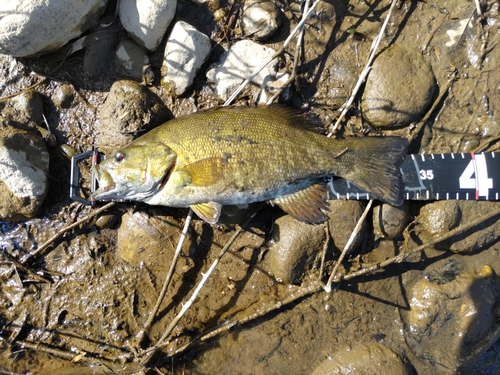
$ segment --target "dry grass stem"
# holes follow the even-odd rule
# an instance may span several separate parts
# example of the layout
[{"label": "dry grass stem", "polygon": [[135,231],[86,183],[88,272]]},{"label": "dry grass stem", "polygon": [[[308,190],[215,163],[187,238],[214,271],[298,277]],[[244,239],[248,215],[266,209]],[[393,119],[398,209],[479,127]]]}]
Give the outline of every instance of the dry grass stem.
[{"label": "dry grass stem", "polygon": [[345,256],[350,249],[355,238],[358,234],[364,221],[365,221],[367,215],[370,210],[373,203],[373,198],[368,203],[362,215],[358,221],[338,260],[337,261],[331,274],[326,285],[325,285],[324,289],[327,293],[331,293],[331,283],[335,276],[337,271]]},{"label": "dry grass stem", "polygon": [[371,69],[371,67],[384,33],[393,10],[398,0],[392,0],[391,6],[389,10],[386,18],[377,37],[375,38],[371,47],[371,52],[367,63],[365,68],[361,73],[350,97],[347,101],[342,107],[342,111],[340,115],[332,129],[332,130],[328,137],[331,137],[334,132],[338,129],[340,123],[343,119],[351,106],[360,88],[365,81],[368,74]]},{"label": "dry grass stem", "polygon": [[143,330],[138,334],[137,339],[138,343],[141,342],[144,335],[148,331],[152,324],[154,320],[167,291],[174,273],[175,267],[179,257],[192,219],[193,213],[192,209],[190,209],[187,215],[185,223],[178,243],[175,252],[170,268],[165,280],[161,291],[158,297],[156,304],[144,326]]},{"label": "dry grass stem", "polygon": [[94,211],[88,215],[72,224],[65,227],[60,230],[48,240],[44,243],[36,250],[20,262],[25,265],[26,263],[37,256],[47,248],[55,241],[60,237],[70,230],[84,223],[89,220],[93,217],[105,211],[115,205],[115,202],[111,202],[107,204]]},{"label": "dry grass stem", "polygon": [[241,92],[266,66],[283,53],[297,32],[302,28],[306,21],[309,17],[314,11],[317,6],[322,0],[316,0],[305,15],[301,20],[291,32],[289,36],[285,41],[282,47],[273,54],[271,58],[256,69],[252,74],[248,76],[245,80],[233,93],[226,101],[223,105],[224,106],[230,105],[234,100]]},{"label": "dry grass stem", "polygon": [[142,362],[143,363],[147,363],[154,352],[159,349],[169,344],[165,341],[172,331],[194,302],[198,296],[201,290],[209,278],[224,255],[238,236],[250,222],[263,205],[260,205],[241,226],[239,226],[225,245],[220,251],[218,255],[210,267],[205,274],[202,274],[202,280],[199,282],[188,301],[183,305],[180,311],[171,322],[157,343],[143,352],[142,355],[146,355]]},{"label": "dry grass stem", "polygon": [[282,93],[289,84],[295,80],[297,73],[297,69],[300,58],[303,39],[305,31],[305,22],[304,18],[307,18],[309,10],[309,2],[310,1],[306,0],[304,5],[304,9],[302,15],[302,20],[304,20],[297,39],[296,48],[294,56],[294,61],[291,75],[288,79],[266,103],[268,105],[272,104],[277,97]]}]

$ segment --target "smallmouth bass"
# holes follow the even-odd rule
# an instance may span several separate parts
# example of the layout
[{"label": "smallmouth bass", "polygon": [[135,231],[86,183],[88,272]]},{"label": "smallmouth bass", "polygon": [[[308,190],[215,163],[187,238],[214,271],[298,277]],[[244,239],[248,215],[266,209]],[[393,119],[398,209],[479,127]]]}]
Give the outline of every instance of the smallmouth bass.
[{"label": "smallmouth bass", "polygon": [[400,168],[406,154],[408,140],[397,137],[358,137],[339,140],[326,137],[311,130],[313,124],[297,111],[279,106],[261,107],[224,107],[203,111],[177,118],[157,127],[115,152],[95,167],[99,186],[92,196],[97,200],[108,201],[136,200],[150,204],[174,207],[191,207],[198,216],[212,224],[218,221],[223,205],[242,205],[255,202],[268,201],[279,206],[296,219],[312,223],[318,223],[327,219],[324,212],[329,210],[327,199],[327,180],[329,176],[341,177],[365,191],[373,198],[395,205],[402,204],[404,189]]}]

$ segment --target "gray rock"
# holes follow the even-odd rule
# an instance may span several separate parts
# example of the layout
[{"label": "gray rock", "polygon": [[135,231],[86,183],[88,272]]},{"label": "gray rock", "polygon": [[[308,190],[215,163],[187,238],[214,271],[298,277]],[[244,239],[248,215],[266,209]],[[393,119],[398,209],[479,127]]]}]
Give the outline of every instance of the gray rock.
[{"label": "gray rock", "polygon": [[390,239],[393,239],[401,235],[411,219],[410,212],[410,206],[407,200],[400,206],[394,206],[387,204],[382,204],[378,205],[373,208],[372,223],[373,221],[374,232],[377,237],[382,237]]},{"label": "gray rock", "polygon": [[408,361],[389,348],[375,342],[371,342],[364,344],[360,344],[354,347],[347,347],[334,353],[314,370],[310,375],[336,375],[359,374],[384,375],[388,374],[395,375],[409,375],[413,373]]},{"label": "gray rock", "polygon": [[30,132],[12,127],[1,121],[0,126],[0,220],[17,221],[35,217],[48,191],[48,181],[49,155],[45,143],[41,137]]},{"label": "gray rock", "polygon": [[[232,93],[254,70],[265,62],[270,60],[275,51],[270,48],[249,40],[242,40],[232,45],[227,52],[222,55],[219,63],[212,65],[210,69],[207,73],[207,79],[215,85],[215,94],[225,101]],[[274,59],[252,81],[253,85],[249,87],[255,97],[261,95],[263,90],[267,84],[278,79],[278,59]]]},{"label": "gray rock", "polygon": [[[465,224],[484,214],[497,209],[500,205],[498,202],[478,201],[438,201],[426,205],[421,209],[417,220],[416,232],[421,240],[425,243],[432,240],[438,236],[446,233],[450,230],[462,224]],[[496,223],[498,218],[493,218],[476,226],[473,231],[466,231],[441,242],[433,246],[437,249],[442,250],[449,250],[455,252],[470,252],[490,246],[495,243],[500,235],[500,228]]]},{"label": "gray rock", "polygon": [[114,83],[100,113],[101,125],[101,129],[99,137],[99,145],[100,151],[106,154],[126,145],[147,130],[163,123],[172,117],[170,112],[158,97],[145,87],[133,81],[123,80]]},{"label": "gray rock", "polygon": [[210,54],[211,48],[211,41],[209,37],[199,31],[194,27],[183,21],[179,21],[174,26],[166,45],[164,59],[162,67],[162,74],[161,83],[171,94],[177,96],[182,95],[193,82],[195,77],[199,70]]},{"label": "gray rock", "polygon": [[276,220],[274,224],[273,235],[273,243],[270,250],[270,263],[272,271],[275,277],[279,282],[288,283],[300,283],[306,271],[312,264],[315,258],[321,251],[325,237],[325,229],[324,225],[312,225],[295,220],[290,215],[286,215]]},{"label": "gray rock", "polygon": [[[182,229],[182,224],[173,217],[164,215],[160,212],[151,211],[151,213],[140,211],[134,212],[131,210],[123,215],[121,224],[117,232],[117,246],[118,250],[117,255],[123,260],[135,265],[139,265],[143,263],[149,268],[166,271],[169,267],[175,251],[175,245],[180,238]],[[185,256],[189,255],[194,245],[192,237],[192,231],[190,230],[181,250]]]},{"label": "gray rock", "polygon": [[369,74],[361,103],[364,119],[374,126],[381,128],[401,127],[420,120],[430,106],[437,86],[435,78],[430,66],[419,51],[393,45],[377,57]]},{"label": "gray rock", "polygon": [[119,6],[119,16],[122,24],[132,38],[140,45],[151,51],[155,50],[160,44],[163,37],[175,14],[177,4],[177,0],[121,0]]},{"label": "gray rock", "polygon": [[253,39],[263,41],[276,33],[281,23],[281,18],[279,10],[273,2],[264,0],[246,0],[244,4],[244,8],[241,21],[241,25],[244,35]]},{"label": "gray rock", "polygon": [[[333,241],[333,244],[337,251],[342,251],[364,211],[364,204],[359,201],[351,200],[333,200],[329,202],[331,211],[326,213],[330,219],[328,222],[330,235]],[[361,245],[363,239],[366,232],[366,219],[353,242],[350,251],[351,252]]]},{"label": "gray rock", "polygon": [[405,342],[416,356],[432,363],[439,363],[440,367],[447,370],[446,374],[457,373],[457,369],[464,364],[474,361],[498,338],[499,333],[497,308],[498,304],[499,289],[495,274],[488,264],[476,270],[463,270],[467,265],[463,258],[455,256],[441,260],[425,271],[427,276],[417,275],[408,279],[403,276],[403,282],[409,306],[399,309],[405,328],[404,332]]},{"label": "gray rock", "polygon": [[91,0],[87,1],[59,0],[34,1],[29,0],[0,1],[0,53],[7,54],[18,57],[23,57],[37,55],[53,51],[63,46],[70,40],[77,37],[85,31],[96,24],[107,4],[107,0]]},{"label": "gray rock", "polygon": [[115,60],[122,70],[133,79],[138,82],[142,82],[143,78],[144,67],[149,64],[149,59],[145,52],[131,40],[124,39],[117,46],[114,56]]}]

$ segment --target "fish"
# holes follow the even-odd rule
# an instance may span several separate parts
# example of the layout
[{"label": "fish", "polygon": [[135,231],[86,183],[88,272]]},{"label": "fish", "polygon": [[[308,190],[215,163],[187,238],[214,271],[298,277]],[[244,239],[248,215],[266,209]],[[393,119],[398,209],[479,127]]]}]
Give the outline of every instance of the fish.
[{"label": "fish", "polygon": [[281,208],[297,220],[313,224],[320,223],[328,219],[328,183],[332,177],[341,177],[368,193],[369,197],[394,205],[400,205],[403,200],[404,186],[400,169],[407,151],[408,141],[400,137],[375,137],[367,136],[338,139],[330,138],[314,130],[316,123],[299,111],[286,106],[271,105],[260,107],[231,106],[200,111],[168,121],[114,152],[94,167],[99,187],[91,196],[98,201],[138,201],[153,205],[176,207],[190,207],[202,219],[211,224],[217,224],[224,205],[245,205],[256,202],[268,202]]}]

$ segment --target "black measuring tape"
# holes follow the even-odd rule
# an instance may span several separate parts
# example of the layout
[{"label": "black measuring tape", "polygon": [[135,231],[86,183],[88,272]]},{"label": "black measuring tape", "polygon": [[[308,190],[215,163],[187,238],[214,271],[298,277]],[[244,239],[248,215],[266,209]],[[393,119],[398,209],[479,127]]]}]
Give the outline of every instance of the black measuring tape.
[{"label": "black measuring tape", "polygon": [[[500,197],[500,153],[490,152],[476,153],[426,154],[411,154],[406,157],[401,166],[401,170],[405,187],[405,200],[486,200],[497,201]],[[101,157],[97,151],[90,151],[72,157],[70,189],[70,197],[74,200],[89,205],[93,205],[97,202],[82,197],[79,193],[80,188],[79,181],[80,176],[78,162],[92,156],[92,166],[99,163]],[[370,199],[370,195],[341,178],[334,178],[329,184],[330,190],[329,199],[352,199],[359,200]],[[96,178],[92,172],[92,193],[96,188]]]},{"label": "black measuring tape", "polygon": [[[490,152],[477,153],[425,154],[411,154],[406,157],[401,167],[405,189],[404,199],[410,200],[500,200],[500,153]],[[329,185],[331,190],[330,199],[370,199],[369,195],[342,179],[334,179]]]}]

